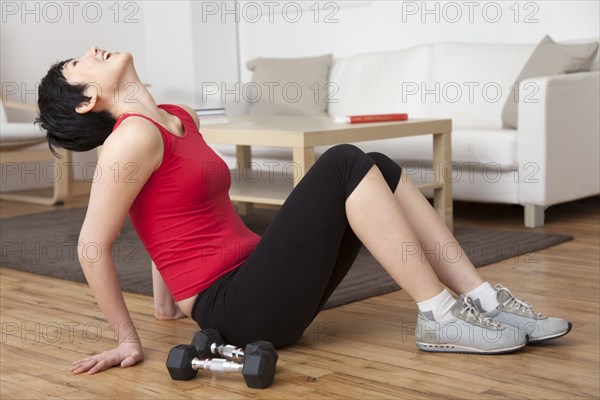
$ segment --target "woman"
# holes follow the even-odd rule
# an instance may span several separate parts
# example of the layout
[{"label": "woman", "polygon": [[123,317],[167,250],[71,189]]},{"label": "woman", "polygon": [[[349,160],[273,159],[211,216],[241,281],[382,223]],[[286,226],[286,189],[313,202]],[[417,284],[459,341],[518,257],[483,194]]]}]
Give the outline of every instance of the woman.
[{"label": "woman", "polygon": [[[127,368],[143,359],[143,349],[120,290],[110,249],[128,213],[153,262],[153,284],[157,319],[171,319],[190,316],[203,328],[217,328],[229,343],[240,345],[259,339],[269,340],[279,347],[295,343],[350,268],[361,246],[365,245],[394,280],[416,301],[419,309],[416,330],[417,345],[421,350],[493,354],[514,351],[528,343],[563,336],[572,326],[565,320],[544,317],[505,288],[484,282],[442,221],[412,182],[401,178],[401,168],[382,153],[365,153],[351,145],[337,145],[323,154],[292,192],[261,239],[249,230],[236,214],[228,196],[230,177],[226,164],[203,142],[194,110],[184,106],[157,105],[137,76],[130,53],[113,53],[93,47],[83,56],[53,65],[39,87],[39,123],[48,133],[49,144],[81,152],[103,145],[79,242],[78,254],[85,276],[108,323],[118,328],[118,347],[74,362],[70,371],[94,373],[115,365]],[[450,261],[425,252],[421,247],[433,249],[436,243],[454,246],[461,256]],[[407,244],[419,251],[402,252]],[[461,296],[456,300],[444,286]]]}]

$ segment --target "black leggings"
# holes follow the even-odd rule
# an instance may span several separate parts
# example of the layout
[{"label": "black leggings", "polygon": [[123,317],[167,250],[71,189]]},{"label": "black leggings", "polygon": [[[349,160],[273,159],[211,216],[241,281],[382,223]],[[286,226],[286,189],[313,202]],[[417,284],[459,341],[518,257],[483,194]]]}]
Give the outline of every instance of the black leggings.
[{"label": "black leggings", "polygon": [[241,346],[256,340],[267,340],[280,347],[295,343],[301,336],[347,273],[361,248],[362,244],[349,226],[345,210],[345,201],[373,165],[377,165],[391,190],[395,190],[401,175],[401,167],[381,153],[365,153],[353,145],[344,144],[333,147],[323,153],[294,189],[278,212],[257,246],[244,263],[234,270],[220,278],[207,289],[199,294],[193,307],[192,316],[201,328],[217,328],[228,343]]}]

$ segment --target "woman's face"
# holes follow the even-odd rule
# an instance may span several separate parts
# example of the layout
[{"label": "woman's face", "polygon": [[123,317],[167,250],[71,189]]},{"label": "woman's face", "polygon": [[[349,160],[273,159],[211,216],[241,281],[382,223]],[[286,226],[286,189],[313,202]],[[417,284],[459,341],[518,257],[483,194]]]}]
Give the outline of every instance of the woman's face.
[{"label": "woman's face", "polygon": [[131,53],[114,53],[92,46],[82,57],[73,59],[64,64],[62,72],[68,83],[75,84],[87,84],[91,86],[95,86],[103,92],[117,89],[116,85],[126,84],[123,80],[129,70],[133,71],[133,65]]}]

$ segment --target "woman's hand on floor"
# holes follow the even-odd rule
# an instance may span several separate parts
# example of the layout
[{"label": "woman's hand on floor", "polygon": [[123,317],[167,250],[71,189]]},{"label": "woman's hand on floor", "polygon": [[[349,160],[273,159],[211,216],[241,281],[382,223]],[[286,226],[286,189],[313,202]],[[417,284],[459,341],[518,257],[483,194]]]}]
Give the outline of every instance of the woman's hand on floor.
[{"label": "woman's hand on floor", "polygon": [[82,373],[87,371],[91,375],[111,367],[119,365],[123,368],[132,366],[143,360],[144,356],[141,343],[137,342],[125,342],[120,344],[117,348],[103,352],[99,354],[84,358],[74,362],[70,368],[70,371],[76,374]]}]

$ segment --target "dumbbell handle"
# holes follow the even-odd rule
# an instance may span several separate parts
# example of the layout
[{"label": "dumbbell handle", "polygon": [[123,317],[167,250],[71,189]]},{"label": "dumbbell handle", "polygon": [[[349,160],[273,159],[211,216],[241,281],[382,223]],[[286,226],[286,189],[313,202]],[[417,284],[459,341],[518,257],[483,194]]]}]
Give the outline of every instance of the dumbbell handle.
[{"label": "dumbbell handle", "polygon": [[223,344],[218,346],[216,343],[212,343],[210,347],[211,353],[235,360],[236,361],[243,362],[244,353],[244,349],[231,345],[227,345]]},{"label": "dumbbell handle", "polygon": [[243,368],[243,364],[223,359],[202,359],[194,358],[192,361],[192,368],[196,370],[200,369],[213,372],[241,372]]}]

